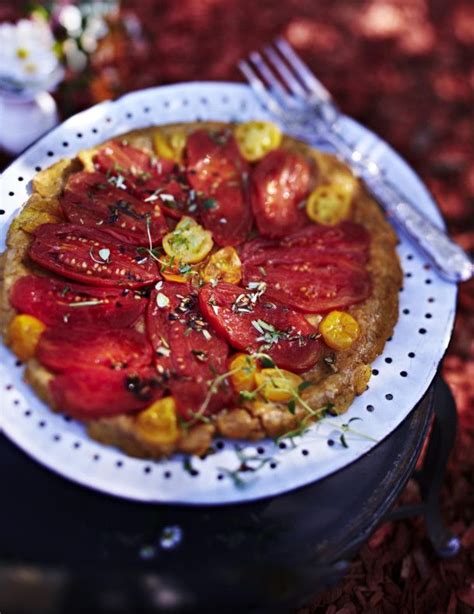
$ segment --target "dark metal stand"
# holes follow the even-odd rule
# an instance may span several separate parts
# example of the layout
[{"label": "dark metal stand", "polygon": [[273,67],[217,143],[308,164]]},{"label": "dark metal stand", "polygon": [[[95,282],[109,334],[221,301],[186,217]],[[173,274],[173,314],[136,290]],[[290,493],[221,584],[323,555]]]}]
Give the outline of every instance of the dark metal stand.
[{"label": "dark metal stand", "polygon": [[424,516],[429,537],[435,551],[439,557],[444,558],[451,557],[457,554],[460,548],[460,541],[447,530],[441,517],[439,500],[441,488],[449,456],[455,441],[457,422],[457,414],[454,398],[447,384],[438,376],[435,385],[434,418],[422,467],[414,472],[413,477],[418,483],[422,500],[418,505],[404,505],[397,508],[389,514],[388,519],[395,520],[417,516]]},{"label": "dark metal stand", "polygon": [[[448,531],[442,519],[440,507],[440,493],[450,453],[454,447],[457,425],[457,412],[454,398],[449,387],[438,374],[433,387],[433,418],[426,445],[426,449],[421,468],[414,471],[412,476],[419,485],[421,502],[417,504],[399,506],[389,512],[382,520],[380,524],[389,520],[395,521],[418,516],[424,517],[429,538],[435,552],[441,558],[447,558],[455,556],[460,550],[460,540]],[[341,581],[350,568],[350,561],[344,558],[319,570],[320,585],[333,586]],[[355,546],[355,550],[359,549],[360,543]],[[355,551],[353,543],[351,554]]]},{"label": "dark metal stand", "polygon": [[[360,459],[328,477],[288,493],[248,504],[202,507],[147,505],[116,499],[73,484],[33,462],[5,438],[0,437],[0,611],[12,614],[72,614],[187,613],[211,611],[270,613],[287,612],[308,602],[315,594],[338,582],[349,568],[349,562],[378,525],[386,520],[424,515],[432,544],[439,556],[452,556],[459,550],[459,541],[445,530],[440,514],[439,495],[449,453],[453,447],[456,428],[456,409],[447,385],[439,378],[397,429]],[[413,476],[419,481],[422,502],[418,505],[393,508],[408,480]],[[173,545],[162,545],[163,532],[178,528],[182,538]],[[421,470],[414,470],[429,433],[426,453]]]}]

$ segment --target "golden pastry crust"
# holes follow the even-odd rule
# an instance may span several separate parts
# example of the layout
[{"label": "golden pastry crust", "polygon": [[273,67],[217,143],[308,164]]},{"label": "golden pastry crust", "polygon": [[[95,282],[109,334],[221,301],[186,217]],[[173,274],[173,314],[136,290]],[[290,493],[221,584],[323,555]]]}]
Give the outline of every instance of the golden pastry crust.
[{"label": "golden pastry crust", "polygon": [[[402,273],[395,249],[397,241],[395,233],[377,204],[368,194],[359,183],[353,199],[351,219],[365,227],[371,234],[370,258],[368,265],[374,290],[368,299],[347,309],[358,321],[361,331],[359,338],[349,350],[335,352],[326,347],[321,359],[314,368],[302,376],[314,383],[301,395],[312,408],[320,408],[330,403],[338,414],[346,411],[356,395],[365,390],[370,373],[370,365],[381,352],[398,318],[398,294],[402,279]],[[177,450],[192,454],[203,454],[210,446],[215,435],[231,438],[257,439],[280,436],[298,427],[305,416],[305,410],[297,405],[294,416],[284,404],[261,402],[230,410],[223,410],[208,424],[198,424],[189,428],[181,428],[179,440],[173,444],[151,444],[140,437],[133,414],[88,421],[88,435],[102,443],[118,447],[131,456],[155,458],[168,455]],[[37,174],[33,181],[31,195],[9,229],[6,251],[0,256],[0,331],[4,335],[15,312],[9,301],[9,293],[16,280],[29,273],[50,274],[36,268],[27,256],[32,230],[45,222],[58,222],[63,220],[58,201],[69,174],[82,169],[91,170],[91,161],[94,150],[86,150],[71,160],[63,160]],[[303,143],[285,136],[281,146],[299,150],[313,158],[318,169],[316,185],[351,176],[349,170],[333,156],[312,149]],[[156,129],[169,134],[178,129],[188,134],[197,128],[220,127],[224,124],[207,122],[153,127],[134,131],[121,136],[131,144],[144,149],[153,150],[153,135]],[[35,389],[36,393],[54,409],[49,391],[49,382],[53,376],[33,358],[26,364],[25,379]]]}]

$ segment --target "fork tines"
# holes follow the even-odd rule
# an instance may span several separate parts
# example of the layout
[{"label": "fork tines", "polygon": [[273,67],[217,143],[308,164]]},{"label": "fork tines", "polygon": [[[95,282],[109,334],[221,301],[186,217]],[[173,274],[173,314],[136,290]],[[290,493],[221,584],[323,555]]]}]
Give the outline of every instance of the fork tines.
[{"label": "fork tines", "polygon": [[[331,97],[328,91],[291,47],[283,38],[279,37],[259,52],[252,52],[247,60],[239,62],[240,69],[258,96],[265,101],[270,110],[275,103],[274,96],[288,106],[289,96],[297,98],[303,98],[313,94],[322,102],[329,102]],[[273,95],[269,96],[268,87]]]}]

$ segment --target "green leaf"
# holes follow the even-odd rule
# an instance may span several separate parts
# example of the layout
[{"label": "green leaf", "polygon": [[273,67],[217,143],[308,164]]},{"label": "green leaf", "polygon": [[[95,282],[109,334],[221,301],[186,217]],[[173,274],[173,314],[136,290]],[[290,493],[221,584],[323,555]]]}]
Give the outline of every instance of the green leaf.
[{"label": "green leaf", "polygon": [[298,387],[298,392],[302,392],[306,389],[314,385],[314,382],[310,381],[303,381]]},{"label": "green leaf", "polygon": [[254,399],[256,394],[255,392],[245,391],[240,391],[239,395],[241,400],[247,400],[249,401]]},{"label": "green leaf", "polygon": [[192,465],[189,457],[186,457],[183,461],[183,469],[188,473],[191,475],[195,476],[195,470]]},{"label": "green leaf", "polygon": [[275,363],[269,358],[265,357],[263,357],[259,359],[263,368],[271,368],[275,367]]},{"label": "green leaf", "polygon": [[289,401],[287,405],[289,412],[294,415],[296,410],[296,403],[294,399],[293,399]]},{"label": "green leaf", "polygon": [[208,198],[204,200],[202,204],[203,204],[204,209],[209,210],[211,210],[217,208],[217,203],[216,199],[212,198]]}]

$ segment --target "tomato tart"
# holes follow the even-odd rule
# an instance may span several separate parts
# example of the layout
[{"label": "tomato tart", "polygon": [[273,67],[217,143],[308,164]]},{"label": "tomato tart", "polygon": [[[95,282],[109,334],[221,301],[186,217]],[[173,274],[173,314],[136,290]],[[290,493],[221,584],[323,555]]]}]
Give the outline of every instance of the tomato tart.
[{"label": "tomato tart", "polygon": [[6,250],[1,257],[0,322],[6,343],[26,365],[25,378],[50,407],[85,423],[91,437],[135,456],[157,458],[176,452],[205,454],[215,436],[253,440],[301,433],[313,420],[343,412],[367,386],[374,358],[380,354],[397,320],[401,271],[396,252],[396,236],[379,207],[356,178],[336,158],[285,135],[270,122],[252,121],[240,124],[205,122],[151,127],[122,135],[41,171],[33,178],[31,195],[10,227]]}]

